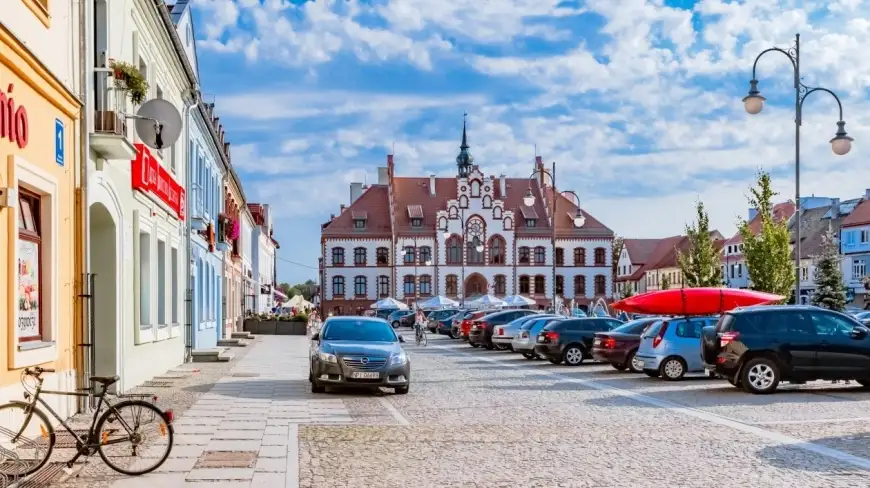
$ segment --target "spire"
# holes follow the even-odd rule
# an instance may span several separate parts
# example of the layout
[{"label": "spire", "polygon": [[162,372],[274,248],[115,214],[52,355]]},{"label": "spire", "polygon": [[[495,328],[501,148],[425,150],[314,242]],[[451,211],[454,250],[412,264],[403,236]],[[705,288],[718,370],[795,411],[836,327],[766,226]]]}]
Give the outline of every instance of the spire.
[{"label": "spire", "polygon": [[467,111],[463,116],[463,123],[462,140],[461,144],[460,149],[466,152],[470,147],[467,142]]},{"label": "spire", "polygon": [[460,152],[456,159],[457,163],[459,177],[466,177],[470,174],[473,157],[468,150],[470,147],[467,141],[467,111],[463,116],[463,122],[462,139],[460,147]]}]

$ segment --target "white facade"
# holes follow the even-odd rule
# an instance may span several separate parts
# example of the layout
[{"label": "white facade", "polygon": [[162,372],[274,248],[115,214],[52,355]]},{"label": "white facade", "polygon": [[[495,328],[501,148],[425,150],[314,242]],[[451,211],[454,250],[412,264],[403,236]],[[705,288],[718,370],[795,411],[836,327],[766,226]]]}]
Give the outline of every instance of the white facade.
[{"label": "white facade", "polygon": [[728,288],[748,288],[750,284],[749,274],[747,269],[743,252],[743,245],[741,241],[734,243],[729,243],[725,244],[721,258],[721,262],[724,282]]},{"label": "white facade", "polygon": [[[623,247],[617,265],[617,278],[625,278],[629,277],[639,270],[642,266],[638,264],[633,264],[629,250]],[[646,280],[641,276],[639,280],[617,282],[615,289],[618,295],[624,294],[627,288],[634,294],[642,293],[646,291]]]},{"label": "white facade", "polygon": [[[183,325],[185,314],[185,279],[188,269],[183,210],[147,191],[133,190],[131,183],[137,151],[132,144],[139,143],[133,120],[123,118],[122,113],[135,113],[138,108],[124,91],[115,89],[108,60],[124,61],[138,68],[150,85],[145,99],[162,98],[172,103],[187,125],[186,115],[193,81],[185,58],[178,55],[173,39],[176,35],[166,12],[149,0],[95,0],[88,32],[97,48],[87,63],[93,67],[89,76],[90,112],[97,116],[92,120],[88,166],[91,252],[90,270],[97,275],[94,293],[97,306],[94,335],[97,339],[95,374],[121,376],[120,390],[125,390],[142,383],[184,361]],[[160,151],[151,148],[151,155],[183,191],[185,184],[186,152],[182,138]]]}]

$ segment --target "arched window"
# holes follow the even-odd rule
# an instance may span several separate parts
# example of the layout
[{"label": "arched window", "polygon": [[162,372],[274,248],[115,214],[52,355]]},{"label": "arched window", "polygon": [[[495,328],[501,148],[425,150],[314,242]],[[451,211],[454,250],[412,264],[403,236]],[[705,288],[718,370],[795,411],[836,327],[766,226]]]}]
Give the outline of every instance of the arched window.
[{"label": "arched window", "polygon": [[574,296],[586,296],[586,280],[584,275],[578,275],[574,277]]},{"label": "arched window", "polygon": [[389,277],[381,275],[377,279],[378,296],[381,298],[389,297],[390,293],[390,288]]},{"label": "arched window", "polygon": [[537,246],[534,252],[534,256],[535,264],[545,264],[546,251],[543,246]]},{"label": "arched window", "polygon": [[449,209],[448,214],[450,218],[456,218],[458,215],[458,210],[456,206],[451,206]]},{"label": "arched window", "polygon": [[363,247],[358,247],[354,249],[354,264],[357,266],[366,266],[366,249]]},{"label": "arched window", "polygon": [[595,249],[594,253],[595,263],[596,266],[602,266],[606,265],[606,250],[600,247]]},{"label": "arched window", "polygon": [[389,252],[388,248],[384,247],[380,247],[376,249],[376,262],[378,266],[384,266],[389,265]]},{"label": "arched window", "polygon": [[564,276],[560,275],[556,275],[556,294],[564,296]]},{"label": "arched window", "polygon": [[[467,244],[467,264],[484,264],[484,255],[483,250],[479,251],[477,246],[473,240],[469,240]],[[477,242],[480,243],[480,241]]]},{"label": "arched window", "polygon": [[497,265],[504,265],[506,262],[506,244],[502,237],[497,235],[490,238],[489,251],[489,263]]},{"label": "arched window", "polygon": [[505,218],[504,221],[504,229],[507,230],[512,230],[513,228],[513,220],[510,218]]},{"label": "arched window", "polygon": [[545,277],[542,275],[536,275],[534,278],[534,293],[537,294],[542,295],[546,294],[545,283]]},{"label": "arched window", "polygon": [[574,249],[574,266],[586,266],[586,257],[585,248],[579,247]]},{"label": "arched window", "polygon": [[403,258],[404,264],[414,264],[416,255],[414,246],[407,246],[403,248],[404,253]]},{"label": "arched window", "polygon": [[468,208],[468,199],[465,195],[461,195],[459,198],[459,204],[460,208]]},{"label": "arched window", "polygon": [[420,294],[426,296],[432,294],[432,289],[431,276],[427,275],[423,275],[419,277]]},{"label": "arched window", "polygon": [[404,295],[413,295],[415,292],[415,279],[413,275],[405,275],[403,279],[403,291]]},{"label": "arched window", "polygon": [[424,247],[420,247],[419,254],[420,252],[419,264],[423,265],[432,260],[432,252],[431,247],[427,246],[422,246]]},{"label": "arched window", "polygon": [[345,293],[345,280],[343,276],[335,276],[332,280],[332,288],[333,296],[343,296]]},{"label": "arched window", "polygon": [[486,209],[491,208],[492,204],[492,199],[489,195],[485,195],[482,200],[482,207]]},{"label": "arched window", "polygon": [[605,276],[601,275],[596,275],[594,279],[595,287],[595,295],[606,295],[606,281]]},{"label": "arched window", "polygon": [[526,264],[526,265],[530,264],[530,248],[525,246],[521,246],[518,251],[518,260],[519,264]]},{"label": "arched window", "polygon": [[458,295],[458,280],[456,275],[451,274],[446,276],[446,282],[445,291],[446,295],[450,296],[454,296]]},{"label": "arched window", "polygon": [[340,266],[344,264],[344,249],[340,247],[336,247],[332,249],[332,262],[333,266]]},{"label": "arched window", "polygon": [[563,248],[559,248],[557,247],[555,251],[556,265],[559,266],[563,266],[564,264],[564,250]]},{"label": "arched window", "polygon": [[360,297],[365,297],[366,295],[367,281],[365,276],[356,276],[354,279],[354,292],[355,296]]},{"label": "arched window", "polygon": [[528,275],[523,275],[519,277],[519,293],[522,294],[526,294],[526,295],[530,294],[530,279]]},{"label": "arched window", "polygon": [[493,210],[493,218],[496,220],[502,219],[503,213],[503,211],[501,207],[494,207]]},{"label": "arched window", "polygon": [[446,243],[446,260],[447,264],[461,264],[462,260],[461,239],[457,236],[454,235],[449,238]]},{"label": "arched window", "polygon": [[471,183],[471,196],[474,197],[478,197],[480,196],[481,184],[479,181],[475,180],[474,179]]},{"label": "arched window", "polygon": [[438,226],[441,231],[446,231],[446,230],[448,226],[448,219],[445,217],[440,217],[438,221]]},{"label": "arched window", "polygon": [[494,275],[494,293],[497,295],[506,295],[506,277],[503,275]]}]

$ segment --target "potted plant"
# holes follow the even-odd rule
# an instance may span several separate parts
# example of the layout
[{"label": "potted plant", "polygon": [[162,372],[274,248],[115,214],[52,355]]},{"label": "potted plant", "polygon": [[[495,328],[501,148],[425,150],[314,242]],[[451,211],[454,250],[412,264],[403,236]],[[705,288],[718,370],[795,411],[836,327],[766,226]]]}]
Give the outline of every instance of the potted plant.
[{"label": "potted plant", "polygon": [[122,61],[110,60],[110,68],[113,74],[115,87],[128,92],[131,102],[137,105],[141,104],[144,100],[149,89],[149,85],[136,67],[129,63]]},{"label": "potted plant", "polygon": [[870,276],[867,276],[862,279],[862,282],[865,289],[870,290]]}]

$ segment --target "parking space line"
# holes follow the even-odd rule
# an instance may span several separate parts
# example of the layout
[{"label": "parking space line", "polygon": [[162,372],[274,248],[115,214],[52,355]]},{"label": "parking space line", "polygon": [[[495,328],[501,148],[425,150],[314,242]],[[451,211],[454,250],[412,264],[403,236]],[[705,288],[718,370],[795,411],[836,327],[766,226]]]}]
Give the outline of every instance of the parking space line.
[{"label": "parking space line", "polygon": [[[578,384],[624,397],[669,411],[692,417],[754,435],[784,445],[790,446],[837,460],[865,470],[870,470],[870,460],[805,440],[772,431],[735,419],[704,411],[629,390],[601,383],[598,381],[569,377],[549,371],[540,371],[535,373],[552,377],[561,381]],[[477,360],[530,371],[530,369],[521,364],[513,364],[490,357],[475,355],[458,351],[456,352]],[[434,345],[430,347],[448,350],[455,350],[455,348]]]},{"label": "parking space line", "polygon": [[378,401],[390,412],[391,416],[395,419],[398,424],[406,426],[411,424],[385,396],[378,397]]},{"label": "parking space line", "polygon": [[797,425],[802,424],[831,423],[865,422],[870,421],[870,417],[852,417],[848,418],[839,418],[817,419],[787,420],[753,422],[753,425]]}]

